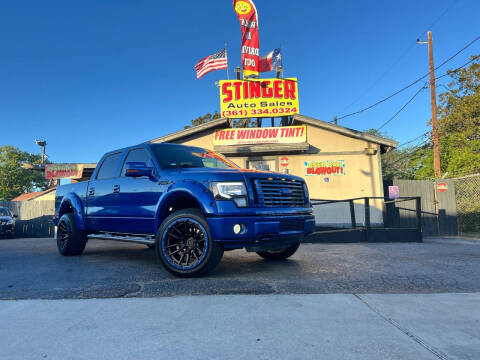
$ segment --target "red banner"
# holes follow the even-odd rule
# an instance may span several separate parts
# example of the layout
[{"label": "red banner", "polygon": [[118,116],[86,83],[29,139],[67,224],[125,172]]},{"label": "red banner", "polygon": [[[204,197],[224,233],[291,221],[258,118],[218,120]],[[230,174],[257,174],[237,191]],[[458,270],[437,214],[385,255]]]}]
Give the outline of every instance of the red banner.
[{"label": "red banner", "polygon": [[233,5],[238,17],[240,23],[242,35],[242,44],[241,48],[243,72],[243,76],[245,79],[250,78],[258,78],[259,72],[259,43],[258,22],[258,18],[256,8],[252,0],[233,0]]},{"label": "red banner", "polygon": [[55,179],[66,178],[75,179],[82,178],[83,171],[84,167],[82,164],[45,164],[45,179]]}]

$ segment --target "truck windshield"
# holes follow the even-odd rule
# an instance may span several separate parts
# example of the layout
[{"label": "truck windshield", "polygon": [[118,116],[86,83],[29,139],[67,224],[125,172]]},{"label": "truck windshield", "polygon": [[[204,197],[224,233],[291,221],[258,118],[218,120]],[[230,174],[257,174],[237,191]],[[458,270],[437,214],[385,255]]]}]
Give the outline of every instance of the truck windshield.
[{"label": "truck windshield", "polygon": [[152,145],[152,148],[160,165],[163,169],[176,168],[221,168],[225,169],[232,168],[238,168],[238,166],[224,157],[222,155],[209,150],[197,147],[178,146],[178,145],[159,144],[157,145]]}]

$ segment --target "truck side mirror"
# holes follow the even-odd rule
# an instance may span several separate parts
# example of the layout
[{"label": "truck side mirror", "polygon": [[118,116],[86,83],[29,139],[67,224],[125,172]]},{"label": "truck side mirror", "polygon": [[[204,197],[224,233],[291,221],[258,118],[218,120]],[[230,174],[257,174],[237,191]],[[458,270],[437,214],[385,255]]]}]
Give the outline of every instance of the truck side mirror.
[{"label": "truck side mirror", "polygon": [[125,176],[130,177],[141,177],[145,176],[149,177],[153,177],[153,168],[146,165],[146,163],[142,162],[127,162],[126,165]]},{"label": "truck side mirror", "polygon": [[18,219],[18,215],[14,214],[13,213],[12,218],[16,219],[17,217]]}]

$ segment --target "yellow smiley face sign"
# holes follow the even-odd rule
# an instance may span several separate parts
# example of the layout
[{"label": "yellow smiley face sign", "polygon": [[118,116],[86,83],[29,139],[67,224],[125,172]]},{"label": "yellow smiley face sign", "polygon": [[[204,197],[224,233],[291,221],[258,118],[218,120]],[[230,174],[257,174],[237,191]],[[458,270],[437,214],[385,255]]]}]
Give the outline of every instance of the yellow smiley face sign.
[{"label": "yellow smiley face sign", "polygon": [[240,15],[243,15],[248,14],[251,10],[251,6],[248,2],[244,1],[238,1],[235,6],[235,8],[236,12]]}]

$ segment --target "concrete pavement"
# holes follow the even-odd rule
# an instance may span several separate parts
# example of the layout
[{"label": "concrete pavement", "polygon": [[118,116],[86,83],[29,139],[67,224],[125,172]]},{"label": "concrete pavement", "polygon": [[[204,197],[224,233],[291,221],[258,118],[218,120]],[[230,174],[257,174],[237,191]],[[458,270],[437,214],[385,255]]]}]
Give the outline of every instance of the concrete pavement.
[{"label": "concrete pavement", "polygon": [[236,295],[147,298],[62,300],[0,300],[0,359],[116,359],[329,359],[382,359],[480,359],[480,293],[453,294],[374,294],[360,295],[338,294],[310,295]]}]

